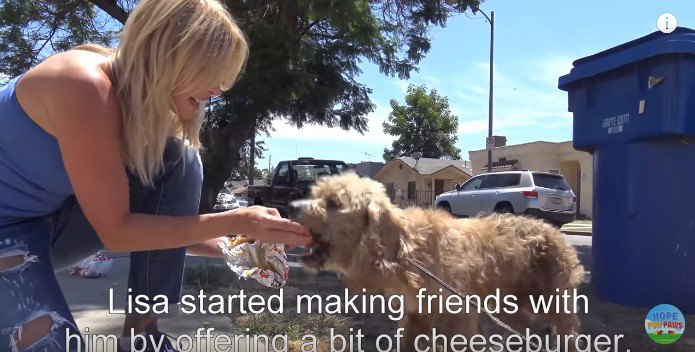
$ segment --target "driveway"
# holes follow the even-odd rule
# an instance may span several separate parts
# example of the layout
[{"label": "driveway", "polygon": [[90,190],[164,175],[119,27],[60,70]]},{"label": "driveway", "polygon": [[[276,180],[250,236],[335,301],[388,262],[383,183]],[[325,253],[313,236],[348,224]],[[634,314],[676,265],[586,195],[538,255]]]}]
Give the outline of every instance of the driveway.
[{"label": "driveway", "polygon": [[566,240],[574,246],[578,254],[579,259],[581,263],[584,267],[587,272],[588,276],[586,280],[590,279],[592,256],[591,257],[592,249],[592,237],[583,235],[570,235],[566,234],[565,236]]}]

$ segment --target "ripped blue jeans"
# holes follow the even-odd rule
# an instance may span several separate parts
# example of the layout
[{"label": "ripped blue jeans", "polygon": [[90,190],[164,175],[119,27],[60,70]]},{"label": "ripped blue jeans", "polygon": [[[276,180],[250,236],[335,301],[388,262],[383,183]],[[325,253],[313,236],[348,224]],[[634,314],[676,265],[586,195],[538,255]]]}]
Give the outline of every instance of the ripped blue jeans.
[{"label": "ripped blue jeans", "polygon": [[[12,224],[0,227],[0,287],[0,351],[65,351],[67,336],[80,336],[70,342],[75,349],[79,343],[84,343],[56,278],[55,273],[71,265],[103,248],[101,241],[83,214],[75,198],[71,196],[56,213],[41,218],[21,219]],[[182,158],[179,139],[170,138],[164,155],[165,171],[155,179],[154,187],[145,187],[135,175],[129,174],[131,212],[135,213],[156,214],[172,216],[194,215],[198,213],[202,181],[202,166],[198,152],[188,148]],[[179,302],[180,297],[186,248],[171,249],[130,253],[130,267],[128,285],[134,295],[142,294],[151,297],[164,294],[171,303]],[[86,351],[83,344],[80,351]]]}]

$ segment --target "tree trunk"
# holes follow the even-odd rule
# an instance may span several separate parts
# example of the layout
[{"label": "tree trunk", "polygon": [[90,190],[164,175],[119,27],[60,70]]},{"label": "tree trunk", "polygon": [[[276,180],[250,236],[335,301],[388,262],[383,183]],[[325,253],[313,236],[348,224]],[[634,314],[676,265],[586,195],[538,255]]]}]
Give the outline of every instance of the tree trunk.
[{"label": "tree trunk", "polygon": [[239,162],[241,158],[240,151],[244,144],[251,136],[254,130],[255,121],[250,120],[238,120],[233,124],[229,124],[222,128],[215,128],[213,129],[206,127],[201,131],[201,138],[204,148],[202,152],[204,179],[201,192],[201,200],[199,208],[199,212],[202,214],[211,212],[217,196],[224,183],[228,178],[232,170]]},{"label": "tree trunk", "polygon": [[123,25],[127,20],[129,13],[125,9],[121,8],[115,0],[91,0],[89,1],[98,7]]},{"label": "tree trunk", "polygon": [[255,138],[256,134],[256,124],[253,120],[253,131],[251,135],[250,151],[249,156],[249,160],[248,181],[248,185],[253,185],[254,183],[255,158],[255,154],[256,142]]}]

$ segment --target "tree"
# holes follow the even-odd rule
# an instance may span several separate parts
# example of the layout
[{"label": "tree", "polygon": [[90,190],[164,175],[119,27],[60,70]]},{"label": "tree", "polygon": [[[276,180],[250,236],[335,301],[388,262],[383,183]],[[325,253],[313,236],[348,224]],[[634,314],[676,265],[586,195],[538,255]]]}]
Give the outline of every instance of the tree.
[{"label": "tree", "polygon": [[440,96],[434,88],[428,94],[426,86],[419,86],[409,85],[405,99],[405,105],[401,105],[395,100],[389,101],[393,111],[389,114],[388,121],[383,123],[384,133],[398,137],[392,144],[392,149],[384,149],[383,157],[387,161],[403,155],[410,155],[415,152],[421,152],[424,158],[435,158],[460,159],[460,150],[454,146],[457,140],[458,118],[450,112],[448,98]]},{"label": "tree", "polygon": [[[229,176],[230,180],[238,181],[242,181],[247,179],[250,167],[250,154],[251,150],[250,145],[250,140],[240,149],[240,155],[239,162],[237,166],[233,168]],[[264,146],[264,142],[261,141],[256,142],[255,154],[256,158],[261,158],[263,152],[267,150]],[[262,170],[254,166],[253,179],[263,179],[263,174]]]},{"label": "tree", "polygon": [[263,170],[263,178],[267,185],[268,184],[272,184],[275,173],[276,167],[272,167],[272,168]]},{"label": "tree", "polygon": [[109,30],[108,21],[99,17],[93,5],[87,1],[65,0],[30,1],[22,0],[4,0],[0,6],[0,72],[8,76],[14,76],[35,65],[47,55],[57,51],[61,51],[85,42],[90,42],[108,45],[113,38],[113,32]]},{"label": "tree", "polygon": [[[366,60],[377,64],[383,74],[407,79],[430,48],[429,31],[432,26],[444,27],[451,14],[477,8],[480,0],[455,0],[444,2],[440,0],[225,0],[226,5],[250,40],[250,57],[245,72],[236,86],[225,93],[219,107],[211,110],[200,137],[206,149],[203,155],[204,177],[201,212],[207,212],[214,203],[217,192],[234,167],[238,167],[240,155],[239,151],[246,142],[258,133],[271,134],[273,120],[283,119],[300,128],[306,124],[318,124],[367,132],[367,114],[375,109],[369,98],[370,89],[356,80],[360,72],[359,63]],[[0,50],[0,73],[13,76],[31,67],[42,53],[33,38],[46,38],[49,42],[60,33],[71,39],[70,43],[53,49],[61,50],[81,41],[105,41],[112,36],[110,32],[98,30],[99,16],[69,17],[75,28],[97,28],[96,32],[73,30],[49,30],[66,22],[65,14],[75,5],[94,11],[94,5],[122,24],[136,0],[96,0],[38,1],[6,0],[0,7],[0,37],[6,43]],[[8,20],[24,7],[31,3],[32,16],[25,16],[20,20]]]}]

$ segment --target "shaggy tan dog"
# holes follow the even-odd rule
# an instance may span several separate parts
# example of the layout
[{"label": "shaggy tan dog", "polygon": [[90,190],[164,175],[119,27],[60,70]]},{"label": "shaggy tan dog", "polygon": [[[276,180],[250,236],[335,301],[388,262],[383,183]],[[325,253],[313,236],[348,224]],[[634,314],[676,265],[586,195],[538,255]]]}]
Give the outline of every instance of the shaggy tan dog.
[{"label": "shaggy tan dog", "polygon": [[[387,295],[402,295],[405,299],[405,316],[400,322],[405,329],[405,341],[412,341],[418,334],[431,334],[433,328],[446,335],[462,334],[468,336],[485,332],[481,315],[477,314],[475,307],[469,307],[472,313],[419,314],[416,296],[420,288],[426,288],[428,294],[440,294],[441,285],[406,262],[405,258],[410,257],[422,263],[424,267],[464,294],[484,297],[495,294],[499,288],[501,295],[515,295],[518,312],[512,315],[500,315],[501,319],[522,333],[532,325],[534,317],[528,297],[542,295],[548,296],[576,288],[583,276],[583,271],[573,247],[565,242],[563,235],[556,228],[541,221],[513,215],[498,215],[480,218],[458,219],[443,211],[412,208],[402,210],[392,204],[380,183],[351,174],[323,178],[314,185],[309,201],[293,203],[294,217],[310,231],[315,241],[311,253],[303,257],[303,266],[340,272],[344,285],[360,293],[362,288]],[[550,317],[560,335],[577,333],[579,321],[575,314],[555,314]]]}]

